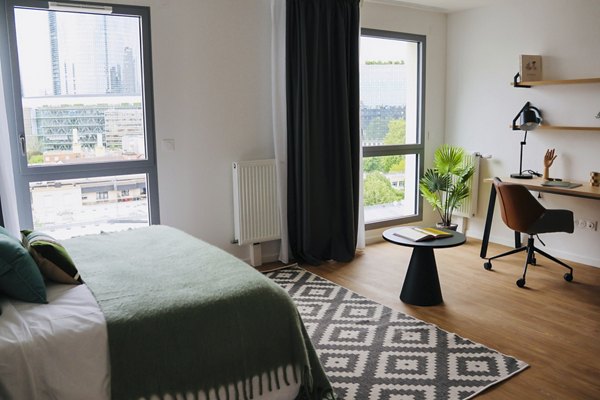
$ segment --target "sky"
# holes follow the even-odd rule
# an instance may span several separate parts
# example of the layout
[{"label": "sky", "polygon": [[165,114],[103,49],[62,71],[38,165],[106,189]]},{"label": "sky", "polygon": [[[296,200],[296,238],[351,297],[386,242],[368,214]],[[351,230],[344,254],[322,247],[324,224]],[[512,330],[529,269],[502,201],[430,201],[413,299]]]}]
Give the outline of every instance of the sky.
[{"label": "sky", "polygon": [[363,36],[361,37],[360,58],[360,64],[364,64],[366,60],[371,61],[379,60],[384,61],[399,61],[407,59],[407,53],[410,47],[416,48],[416,44],[398,40],[394,40],[370,37]]}]

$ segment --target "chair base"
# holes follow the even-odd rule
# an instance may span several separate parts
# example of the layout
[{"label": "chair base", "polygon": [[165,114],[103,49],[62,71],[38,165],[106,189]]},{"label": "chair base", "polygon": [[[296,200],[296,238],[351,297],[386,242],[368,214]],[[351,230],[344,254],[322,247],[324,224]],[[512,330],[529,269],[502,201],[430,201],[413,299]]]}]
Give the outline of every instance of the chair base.
[{"label": "chair base", "polygon": [[526,246],[522,246],[486,259],[488,260],[484,264],[484,268],[491,271],[492,267],[491,259],[492,260],[509,255],[525,251],[527,252],[527,256],[522,277],[523,278],[518,279],[516,283],[518,287],[524,287],[526,282],[526,274],[529,265],[536,265],[537,260],[534,254],[538,253],[542,255],[569,270],[563,277],[566,281],[571,282],[573,279],[573,268],[560,260],[547,253],[535,246],[533,235],[530,235]]}]

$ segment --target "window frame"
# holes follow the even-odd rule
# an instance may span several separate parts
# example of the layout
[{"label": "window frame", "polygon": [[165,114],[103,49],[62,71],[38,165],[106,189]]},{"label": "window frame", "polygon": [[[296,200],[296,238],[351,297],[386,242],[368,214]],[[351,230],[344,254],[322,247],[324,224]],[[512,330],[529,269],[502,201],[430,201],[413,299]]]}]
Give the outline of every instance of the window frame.
[{"label": "window frame", "polygon": [[[27,156],[20,138],[25,133],[19,63],[17,51],[15,8],[24,8],[49,10],[48,1],[34,0],[0,0],[0,55],[3,60],[8,60],[8,65],[2,68],[2,78],[4,89],[4,97],[9,130],[11,162],[13,166],[18,220],[21,228],[33,229],[33,219],[29,184],[32,182],[141,174],[145,174],[147,181],[147,192],[149,225],[160,224],[156,151],[156,143],[151,46],[150,7],[88,2],[60,1],[65,4],[100,6],[107,6],[113,8],[111,14],[140,17],[140,36],[142,84],[142,95],[146,150],[146,159],[59,165],[32,166],[28,165]],[[79,11],[81,14],[94,12]]]},{"label": "window frame", "polygon": [[422,35],[367,28],[361,28],[361,37],[369,37],[393,40],[399,40],[416,43],[417,45],[417,106],[417,144],[362,146],[362,158],[384,156],[407,155],[416,155],[417,169],[418,172],[417,177],[415,199],[416,213],[403,217],[373,222],[369,223],[365,223],[365,229],[370,230],[423,220],[423,199],[418,188],[418,181],[423,175],[424,169],[425,136],[424,131],[425,109],[426,36]]}]

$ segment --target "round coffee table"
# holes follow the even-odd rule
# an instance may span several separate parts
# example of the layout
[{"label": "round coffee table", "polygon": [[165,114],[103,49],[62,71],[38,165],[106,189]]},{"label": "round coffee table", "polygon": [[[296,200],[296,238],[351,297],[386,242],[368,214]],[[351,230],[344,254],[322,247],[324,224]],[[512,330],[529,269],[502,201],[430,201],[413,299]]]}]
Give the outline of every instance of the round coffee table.
[{"label": "round coffee table", "polygon": [[435,258],[433,250],[437,248],[446,248],[455,247],[464,244],[466,240],[465,235],[459,232],[442,229],[453,234],[451,237],[418,242],[398,236],[394,234],[399,228],[392,228],[383,232],[383,238],[387,241],[396,244],[413,248],[412,254],[407,271],[400,296],[401,301],[409,304],[423,306],[430,306],[439,304],[443,302]]}]

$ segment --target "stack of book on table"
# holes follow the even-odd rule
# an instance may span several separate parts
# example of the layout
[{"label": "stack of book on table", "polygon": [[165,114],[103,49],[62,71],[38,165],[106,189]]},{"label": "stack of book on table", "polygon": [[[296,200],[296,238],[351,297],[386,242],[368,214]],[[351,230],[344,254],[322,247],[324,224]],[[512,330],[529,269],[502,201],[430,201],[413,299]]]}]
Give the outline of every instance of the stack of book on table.
[{"label": "stack of book on table", "polygon": [[445,238],[453,236],[451,233],[434,228],[408,227],[400,227],[394,234],[394,235],[418,242],[423,241]]}]

